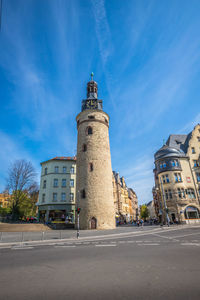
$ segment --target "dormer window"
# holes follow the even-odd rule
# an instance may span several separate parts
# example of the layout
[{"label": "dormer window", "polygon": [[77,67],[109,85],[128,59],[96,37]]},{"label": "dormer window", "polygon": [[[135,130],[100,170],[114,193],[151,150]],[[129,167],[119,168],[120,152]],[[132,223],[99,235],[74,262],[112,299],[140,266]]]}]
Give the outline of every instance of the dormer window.
[{"label": "dormer window", "polygon": [[177,140],[176,141],[177,144],[181,144],[181,142]]}]

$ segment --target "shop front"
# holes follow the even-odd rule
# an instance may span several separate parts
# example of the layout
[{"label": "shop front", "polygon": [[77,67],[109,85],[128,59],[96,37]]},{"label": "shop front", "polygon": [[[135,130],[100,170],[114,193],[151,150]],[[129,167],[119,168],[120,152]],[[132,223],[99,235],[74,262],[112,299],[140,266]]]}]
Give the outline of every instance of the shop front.
[{"label": "shop front", "polygon": [[186,223],[200,223],[200,214],[198,208],[194,206],[189,206],[185,208],[184,214],[186,221]]},{"label": "shop front", "polygon": [[60,226],[58,225],[65,225],[61,227],[73,227],[75,223],[75,205],[71,204],[59,205],[60,204],[56,205],[47,205],[39,206],[38,213],[38,218],[40,222],[45,223],[51,225],[56,225],[57,223],[57,226],[52,226],[55,228]]}]

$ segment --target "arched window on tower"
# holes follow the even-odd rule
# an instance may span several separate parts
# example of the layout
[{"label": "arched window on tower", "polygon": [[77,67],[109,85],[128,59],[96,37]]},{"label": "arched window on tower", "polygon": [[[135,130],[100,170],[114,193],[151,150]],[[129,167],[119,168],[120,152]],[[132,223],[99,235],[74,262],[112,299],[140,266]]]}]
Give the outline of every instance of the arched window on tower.
[{"label": "arched window on tower", "polygon": [[86,198],[86,196],[85,189],[81,190],[81,198]]},{"label": "arched window on tower", "polygon": [[89,169],[91,173],[93,170],[93,163],[89,163]]},{"label": "arched window on tower", "polygon": [[83,144],[82,149],[83,152],[86,152],[87,150],[87,145],[85,144]]},{"label": "arched window on tower", "polygon": [[92,127],[88,126],[90,127],[87,127],[87,134],[89,135],[93,134],[93,130]]}]

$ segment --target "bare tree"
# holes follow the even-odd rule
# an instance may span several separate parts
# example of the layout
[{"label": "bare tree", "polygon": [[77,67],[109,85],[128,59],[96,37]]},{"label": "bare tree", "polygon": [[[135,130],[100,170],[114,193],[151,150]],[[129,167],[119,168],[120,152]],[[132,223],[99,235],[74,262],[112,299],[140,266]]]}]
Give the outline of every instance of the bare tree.
[{"label": "bare tree", "polygon": [[23,160],[17,160],[13,163],[11,165],[8,171],[7,186],[7,188],[12,195],[12,214],[13,218],[15,218],[19,216],[19,209],[20,203],[28,193],[33,191],[35,188],[37,184],[35,183],[35,179],[36,175],[35,170],[31,162],[26,162],[28,161],[21,159]]}]

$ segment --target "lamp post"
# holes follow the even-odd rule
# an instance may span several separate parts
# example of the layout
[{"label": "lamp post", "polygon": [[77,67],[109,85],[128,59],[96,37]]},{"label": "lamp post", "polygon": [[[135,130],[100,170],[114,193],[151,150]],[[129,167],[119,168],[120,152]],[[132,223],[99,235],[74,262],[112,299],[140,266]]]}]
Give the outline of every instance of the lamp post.
[{"label": "lamp post", "polygon": [[77,204],[77,210],[76,208],[77,216],[77,239],[78,239],[80,234],[79,229],[79,219],[80,209],[79,205],[81,204],[79,202],[80,198],[79,200],[80,195],[80,191],[78,189],[77,197],[78,195]]}]

